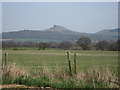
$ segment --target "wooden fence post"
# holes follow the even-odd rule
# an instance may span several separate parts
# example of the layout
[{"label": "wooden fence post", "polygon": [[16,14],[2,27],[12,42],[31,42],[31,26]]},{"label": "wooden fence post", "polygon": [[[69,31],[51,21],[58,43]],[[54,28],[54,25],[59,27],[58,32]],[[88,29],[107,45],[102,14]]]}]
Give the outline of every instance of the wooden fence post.
[{"label": "wooden fence post", "polygon": [[2,69],[3,71],[3,67],[4,63],[3,65],[4,61],[2,57]]},{"label": "wooden fence post", "polygon": [[72,71],[71,66],[70,55],[68,54],[70,54],[68,50],[67,53],[68,63],[69,69],[69,73],[72,77]]},{"label": "wooden fence post", "polygon": [[7,66],[7,53],[5,53],[5,58],[4,65]]},{"label": "wooden fence post", "polygon": [[76,53],[74,53],[74,73],[76,74],[77,73],[76,70]]}]

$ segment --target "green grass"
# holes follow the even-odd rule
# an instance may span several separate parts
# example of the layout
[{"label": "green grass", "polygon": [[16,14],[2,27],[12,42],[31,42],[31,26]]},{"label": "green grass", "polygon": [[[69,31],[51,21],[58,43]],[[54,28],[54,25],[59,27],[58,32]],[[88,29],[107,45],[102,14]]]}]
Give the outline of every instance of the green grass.
[{"label": "green grass", "polygon": [[[19,50],[7,49],[2,51],[3,55],[3,58],[2,58],[4,61],[4,53],[6,52],[8,53],[7,58],[7,64],[11,65],[16,62],[16,66],[18,66],[26,69],[29,73],[32,78],[25,78],[32,83],[30,83],[28,82],[27,84],[38,86],[40,85],[41,86],[47,85],[51,87],[57,88],[78,87],[93,88],[94,86],[92,82],[91,84],[91,78],[88,79],[86,84],[84,83],[80,85],[79,87],[78,82],[79,84],[84,81],[79,81],[72,79],[70,81],[70,79],[68,75],[68,68],[67,53],[66,55],[67,50],[52,49],[42,50],[38,50],[35,48],[24,48],[27,50]],[[82,51],[70,50],[71,54],[70,57],[72,65],[72,69],[73,67],[73,54],[76,53],[77,55],[77,73],[82,73],[83,71],[86,75],[87,77],[87,72],[90,73],[91,73],[98,68],[99,68],[99,70],[98,72],[102,72],[104,74],[103,72],[107,73],[106,72],[106,71],[108,67],[112,76],[112,73],[117,75],[118,57],[118,52],[112,51]],[[96,79],[95,84],[96,87],[104,87],[104,83],[106,83],[101,80]],[[12,82],[16,83],[17,82],[18,84],[25,81],[22,78],[24,77],[18,77],[18,79],[16,79]],[[45,79],[47,78],[42,78],[44,69],[47,69],[45,70],[46,74],[45,75],[47,76],[48,80]],[[51,74],[55,75],[54,78],[51,79]],[[63,76],[65,75],[60,75],[64,73],[63,72],[65,73],[66,77]],[[91,72],[91,68],[95,69]],[[10,84],[10,77],[8,80]],[[36,75],[38,76],[42,76],[40,77],[36,77]],[[67,76],[69,79],[65,79]],[[24,81],[22,81],[18,80],[21,79]],[[109,73],[105,74],[107,75],[109,75]],[[41,81],[42,83],[38,85]],[[73,68],[72,71],[73,73]],[[93,78],[92,75],[91,77]],[[96,73],[97,74],[97,70]],[[77,81],[77,85],[76,83]],[[25,83],[21,83],[23,84]],[[59,70],[60,69],[62,70]],[[47,70],[49,71],[46,71]],[[63,73],[60,73],[61,72]],[[61,77],[62,76],[64,77]],[[33,78],[34,77],[36,78]]]},{"label": "green grass", "polygon": [[[6,52],[8,53],[7,60],[8,58],[7,62],[9,63],[13,63],[14,62],[18,65],[31,67],[34,66],[67,66],[68,62],[67,64],[67,57],[66,52],[68,51],[64,50],[44,50],[46,51],[40,50],[33,50],[29,49],[31,50],[3,50],[3,60],[4,58],[4,53]],[[105,65],[112,66],[116,66],[118,62],[118,56],[117,52],[105,51],[71,51],[71,59],[73,62],[73,53],[77,53],[77,66],[90,66],[99,65],[103,66]]]}]

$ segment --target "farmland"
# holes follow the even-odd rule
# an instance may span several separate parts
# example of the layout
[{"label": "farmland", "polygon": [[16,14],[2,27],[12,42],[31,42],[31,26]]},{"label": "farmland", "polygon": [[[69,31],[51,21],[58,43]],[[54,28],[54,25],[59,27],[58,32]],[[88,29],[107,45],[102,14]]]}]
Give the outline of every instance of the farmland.
[{"label": "farmland", "polygon": [[[118,87],[118,85],[111,83],[108,82],[110,77],[110,80],[115,81],[117,79],[117,75],[118,57],[118,52],[114,51],[92,51],[74,50],[69,50],[70,52],[70,57],[72,69],[72,73],[74,78],[71,79],[71,78],[68,73],[68,66],[67,53],[66,55],[67,50],[54,49],[38,50],[36,49],[38,48],[27,48],[23,49],[15,50],[9,48],[2,51],[3,55],[3,58],[2,58],[4,61],[4,54],[5,52],[8,53],[7,58],[7,65],[9,66],[13,66],[14,63],[15,65],[15,67],[18,68],[23,71],[27,72],[27,74],[28,76],[36,78],[44,76],[44,77],[48,77],[50,80],[50,82],[47,82],[46,80],[48,86],[58,88],[66,88],[70,87],[74,88],[79,87],[81,88],[86,87],[90,88],[101,87],[108,87],[106,88],[113,87]],[[74,73],[73,66],[74,63],[73,62],[74,59],[73,54],[76,53],[77,57],[76,56],[77,66],[77,72],[76,76]],[[90,77],[87,78],[95,78],[93,79],[97,81],[93,81],[92,79],[92,83],[90,83],[91,81],[85,79],[85,80],[81,77],[88,76],[85,74],[89,74]],[[101,77],[98,76],[97,80],[94,76],[95,76],[98,72]],[[41,86],[45,86],[36,84],[38,85],[32,83],[32,84],[29,85]],[[102,82],[103,79],[107,81],[102,83]],[[78,84],[78,80],[76,79],[80,79]],[[56,83],[60,82],[59,83],[59,84]],[[80,84],[81,82],[82,84],[82,85]],[[14,83],[16,82],[11,82]],[[98,79],[99,77],[99,81]]]}]

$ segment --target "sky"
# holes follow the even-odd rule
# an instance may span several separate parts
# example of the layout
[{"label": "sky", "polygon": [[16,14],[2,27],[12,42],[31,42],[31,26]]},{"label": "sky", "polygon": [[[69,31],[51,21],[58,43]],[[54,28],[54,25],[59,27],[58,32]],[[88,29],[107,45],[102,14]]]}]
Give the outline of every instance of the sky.
[{"label": "sky", "polygon": [[118,3],[116,2],[3,2],[2,5],[2,30],[3,32],[16,31],[27,29],[32,30],[42,30],[47,29],[53,26],[54,25],[59,25],[69,29],[70,30],[79,32],[83,32],[92,33],[100,31],[106,29],[113,29],[118,27]]}]

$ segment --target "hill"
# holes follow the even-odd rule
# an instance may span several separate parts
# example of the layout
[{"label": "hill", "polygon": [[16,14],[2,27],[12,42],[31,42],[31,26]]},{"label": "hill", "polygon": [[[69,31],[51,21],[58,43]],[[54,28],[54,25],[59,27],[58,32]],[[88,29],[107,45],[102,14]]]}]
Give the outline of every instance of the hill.
[{"label": "hill", "polygon": [[93,34],[92,38],[95,40],[99,40],[97,41],[102,40],[113,41],[118,39],[118,33],[120,30],[120,28],[116,28],[118,29],[105,30],[103,30]]},{"label": "hill", "polygon": [[58,41],[56,42],[64,41],[68,41],[75,42],[78,38],[83,37],[89,37],[93,40],[95,41],[100,40],[117,40],[118,38],[118,31],[120,30],[116,29],[110,30],[104,30],[96,33],[90,34],[92,33],[85,33],[75,32],[68,29],[64,27],[58,25],[54,25],[54,26],[45,30],[40,31],[34,30],[23,30],[11,32],[2,32],[2,39],[7,39],[12,40],[10,39],[17,41]]}]

